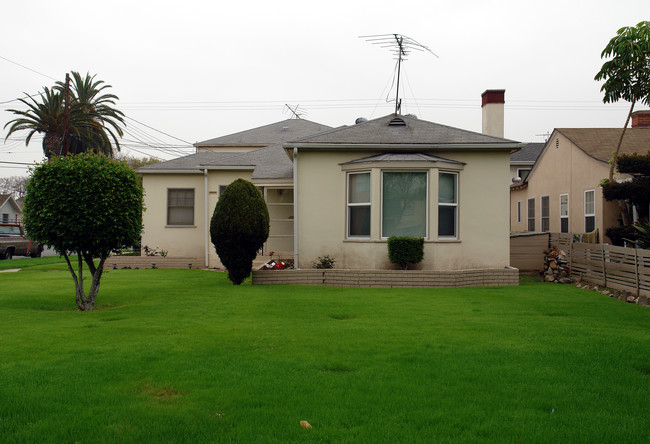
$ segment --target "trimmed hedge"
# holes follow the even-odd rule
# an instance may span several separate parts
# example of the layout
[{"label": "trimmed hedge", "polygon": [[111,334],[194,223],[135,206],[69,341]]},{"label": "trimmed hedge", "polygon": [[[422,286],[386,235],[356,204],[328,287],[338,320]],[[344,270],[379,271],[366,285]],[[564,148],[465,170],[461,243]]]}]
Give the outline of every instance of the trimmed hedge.
[{"label": "trimmed hedge", "polygon": [[219,198],[211,222],[210,231],[215,250],[228,273],[228,277],[234,285],[239,285],[249,276],[252,269],[252,262],[268,237],[270,220],[267,206],[259,190],[250,182],[243,179],[237,179],[228,186]]},{"label": "trimmed hedge", "polygon": [[423,249],[424,245],[424,239],[420,237],[394,236],[389,238],[388,239],[388,254],[390,262],[395,264],[399,264],[402,269],[406,270],[409,263],[413,264],[421,262],[423,259],[424,253]]}]

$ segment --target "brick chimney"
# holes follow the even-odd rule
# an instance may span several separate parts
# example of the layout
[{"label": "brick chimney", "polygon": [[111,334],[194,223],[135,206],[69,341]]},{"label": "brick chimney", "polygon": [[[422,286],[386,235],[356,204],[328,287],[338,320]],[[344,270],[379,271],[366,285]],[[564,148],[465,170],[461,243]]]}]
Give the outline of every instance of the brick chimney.
[{"label": "brick chimney", "polygon": [[650,110],[640,110],[632,113],[632,128],[650,128]]},{"label": "brick chimney", "polygon": [[481,94],[482,100],[482,133],[488,135],[503,138],[504,136],[504,116],[505,90],[487,90]]}]

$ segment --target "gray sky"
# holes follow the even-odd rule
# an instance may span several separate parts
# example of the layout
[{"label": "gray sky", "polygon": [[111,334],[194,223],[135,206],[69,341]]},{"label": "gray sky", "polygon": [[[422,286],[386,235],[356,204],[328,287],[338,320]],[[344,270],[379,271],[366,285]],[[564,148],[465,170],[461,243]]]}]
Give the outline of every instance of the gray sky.
[{"label": "gray sky", "polygon": [[[177,147],[285,119],[291,116],[284,104],[299,105],[306,119],[333,126],[353,124],[356,117],[376,118],[391,113],[395,104],[385,101],[395,96],[391,86],[395,63],[389,52],[358,37],[364,35],[401,33],[427,46],[441,58],[422,52],[413,52],[404,65],[402,113],[415,113],[419,118],[478,132],[481,128],[480,94],[486,89],[506,89],[505,137],[524,142],[544,142],[543,134],[557,127],[622,127],[629,104],[625,102],[604,106],[599,84],[592,79],[602,64],[599,54],[618,29],[650,18],[650,3],[646,0],[480,1],[339,1],[244,1],[235,2],[195,1],[27,1],[3,3],[3,24],[0,28],[0,126],[14,117],[5,109],[21,107],[19,102],[3,103],[52,85],[72,70],[95,75],[113,86],[112,92],[120,97],[118,107],[129,117],[125,145],[134,156],[151,155],[167,159],[193,151]],[[43,159],[40,139],[35,139],[25,148],[24,133],[17,133],[0,148],[0,161],[31,163]],[[10,169],[0,163],[0,176],[25,174],[22,166]]]}]

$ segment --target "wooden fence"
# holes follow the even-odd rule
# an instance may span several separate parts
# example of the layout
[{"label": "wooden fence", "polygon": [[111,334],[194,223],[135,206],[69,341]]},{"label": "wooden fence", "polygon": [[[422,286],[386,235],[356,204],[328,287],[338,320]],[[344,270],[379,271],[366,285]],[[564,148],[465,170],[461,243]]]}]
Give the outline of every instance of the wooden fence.
[{"label": "wooden fence", "polygon": [[550,234],[550,246],[554,245],[567,253],[572,278],[615,289],[624,290],[639,296],[650,296],[650,250],[621,247],[610,245],[573,242],[571,237],[566,234]]}]

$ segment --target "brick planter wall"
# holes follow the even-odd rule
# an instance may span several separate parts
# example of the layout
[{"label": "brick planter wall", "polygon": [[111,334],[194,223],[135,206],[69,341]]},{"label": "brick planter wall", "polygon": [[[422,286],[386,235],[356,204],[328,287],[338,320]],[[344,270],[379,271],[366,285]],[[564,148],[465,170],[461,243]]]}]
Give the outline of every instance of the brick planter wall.
[{"label": "brick planter wall", "polygon": [[444,271],[418,270],[341,270],[337,269],[323,270],[257,270],[252,273],[252,285],[312,285],[354,287],[388,288],[447,287],[492,286],[506,286],[519,285],[519,270],[513,267],[496,269],[479,269]]}]

